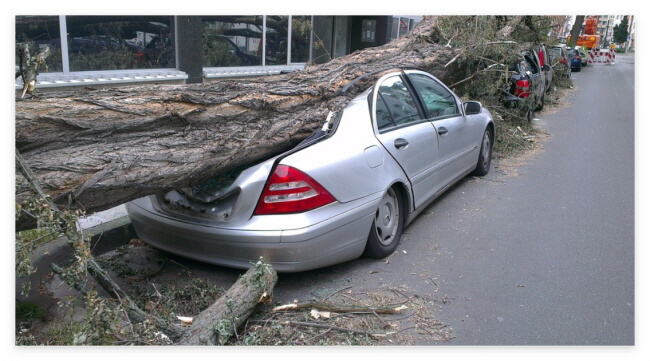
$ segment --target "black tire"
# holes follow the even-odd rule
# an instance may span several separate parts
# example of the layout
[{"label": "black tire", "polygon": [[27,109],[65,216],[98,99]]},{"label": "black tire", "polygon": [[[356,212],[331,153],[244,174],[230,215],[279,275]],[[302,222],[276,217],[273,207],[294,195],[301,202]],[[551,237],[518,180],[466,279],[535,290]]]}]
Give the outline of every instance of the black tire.
[{"label": "black tire", "polygon": [[404,225],[405,214],[403,206],[402,196],[399,190],[393,188],[389,188],[380,202],[380,204],[375,216],[369,235],[364,253],[366,257],[379,259],[387,257],[395,251],[400,241]]},{"label": "black tire", "polygon": [[544,95],[542,95],[541,99],[540,104],[537,105],[535,109],[535,111],[539,111],[543,110],[544,106]]},{"label": "black tire", "polygon": [[494,139],[492,132],[490,128],[485,130],[481,143],[481,147],[478,159],[476,169],[471,173],[475,176],[483,176],[487,175],[490,169],[491,163],[491,159],[493,147]]},{"label": "black tire", "polygon": [[576,72],[580,72],[581,70],[582,65],[581,64],[577,67]]}]

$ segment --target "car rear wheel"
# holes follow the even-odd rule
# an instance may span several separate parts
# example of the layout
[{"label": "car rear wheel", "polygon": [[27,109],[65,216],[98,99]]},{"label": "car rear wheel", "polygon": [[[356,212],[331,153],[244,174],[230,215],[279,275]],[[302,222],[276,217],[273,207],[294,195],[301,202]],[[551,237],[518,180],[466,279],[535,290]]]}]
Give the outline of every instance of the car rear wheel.
[{"label": "car rear wheel", "polygon": [[540,105],[539,103],[535,109],[535,111],[541,111],[544,107],[544,96],[543,94],[540,100]]},{"label": "car rear wheel", "polygon": [[403,204],[402,200],[401,193],[393,188],[390,188],[382,198],[378,207],[367,242],[364,255],[371,258],[382,258],[386,257],[394,252],[398,245],[401,237],[404,224]]},{"label": "car rear wheel", "polygon": [[482,139],[481,147],[476,169],[474,170],[473,175],[478,176],[484,176],[488,174],[490,168],[491,162],[492,149],[493,139],[491,129],[487,128]]}]

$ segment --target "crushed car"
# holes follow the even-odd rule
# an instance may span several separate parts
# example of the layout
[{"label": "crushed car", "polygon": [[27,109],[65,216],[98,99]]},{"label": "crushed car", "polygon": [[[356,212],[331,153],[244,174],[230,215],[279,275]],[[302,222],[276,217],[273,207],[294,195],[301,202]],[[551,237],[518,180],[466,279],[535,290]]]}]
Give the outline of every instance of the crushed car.
[{"label": "crushed car", "polygon": [[280,155],[228,175],[219,176],[200,185],[142,198],[128,203],[127,208],[134,228],[140,238],[156,248],[202,262],[244,269],[263,256],[278,272],[296,272],[319,268],[352,260],[362,256],[384,259],[396,250],[406,226],[435,199],[468,174],[483,176],[489,173],[496,131],[491,113],[478,102],[464,102],[434,76],[420,70],[404,69],[388,72],[341,110],[330,114],[320,129],[296,147]]}]

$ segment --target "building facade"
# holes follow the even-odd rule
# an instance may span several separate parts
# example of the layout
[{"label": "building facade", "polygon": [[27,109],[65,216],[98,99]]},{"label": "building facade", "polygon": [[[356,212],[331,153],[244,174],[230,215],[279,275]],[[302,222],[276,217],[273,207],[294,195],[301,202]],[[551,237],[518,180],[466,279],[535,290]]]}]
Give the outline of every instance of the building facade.
[{"label": "building facade", "polygon": [[614,26],[620,24],[625,15],[599,15],[598,18],[598,25],[597,29],[601,39],[601,47],[607,47],[614,43],[613,38],[614,38],[613,33]]},{"label": "building facade", "polygon": [[[379,46],[405,34],[421,21],[422,16],[318,16],[304,15],[270,16],[264,15],[223,16],[16,16],[16,69],[19,62],[18,47],[24,44],[28,45],[32,55],[48,46],[51,52],[47,60],[47,70],[40,71],[38,88],[150,82],[199,83],[221,78],[271,75],[303,68],[310,63],[322,63],[367,47]],[[16,79],[16,89],[22,88],[21,79]]]},{"label": "building facade", "polygon": [[551,23],[548,35],[549,39],[560,39],[561,41],[565,41],[571,30],[571,26],[575,20],[573,16],[555,15],[551,16]]}]

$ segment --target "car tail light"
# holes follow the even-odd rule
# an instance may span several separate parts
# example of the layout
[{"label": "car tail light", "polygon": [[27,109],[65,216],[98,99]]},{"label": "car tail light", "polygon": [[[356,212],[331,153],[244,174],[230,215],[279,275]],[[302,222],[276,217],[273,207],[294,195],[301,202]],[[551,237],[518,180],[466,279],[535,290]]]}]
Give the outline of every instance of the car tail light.
[{"label": "car tail light", "polygon": [[528,80],[517,80],[515,84],[515,91],[514,95],[523,98],[527,98],[530,94],[529,90],[530,88],[530,81]]},{"label": "car tail light", "polygon": [[328,191],[317,182],[306,174],[295,168],[284,165],[278,165],[267,181],[263,192],[254,213],[256,215],[296,213],[304,212],[310,210],[335,202],[336,200]]},{"label": "car tail light", "polygon": [[576,58],[577,60],[581,60],[581,56],[577,55]]},{"label": "car tail light", "polygon": [[567,63],[565,62],[567,62],[565,57],[562,57],[561,61],[560,62],[560,63],[565,64]]}]

